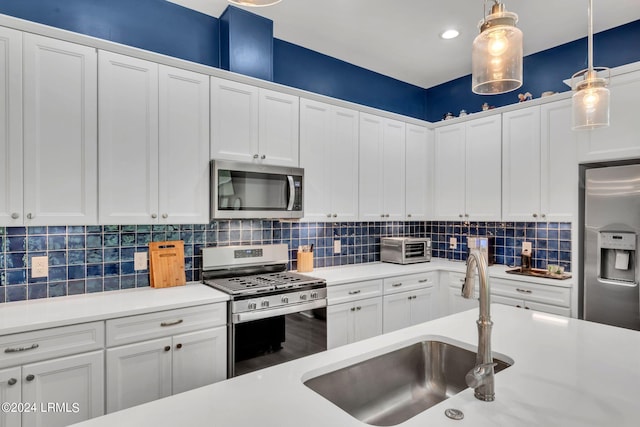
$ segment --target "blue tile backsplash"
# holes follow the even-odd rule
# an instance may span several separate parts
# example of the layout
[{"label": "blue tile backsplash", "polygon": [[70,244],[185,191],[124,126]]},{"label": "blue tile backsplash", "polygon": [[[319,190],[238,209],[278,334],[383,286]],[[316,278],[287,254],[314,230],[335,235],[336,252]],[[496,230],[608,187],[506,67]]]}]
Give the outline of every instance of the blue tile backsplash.
[{"label": "blue tile backsplash", "polygon": [[[296,269],[295,254],[298,246],[314,244],[314,268],[380,261],[380,237],[391,236],[431,237],[434,257],[463,261],[466,254],[466,238],[470,235],[495,235],[495,260],[497,264],[519,265],[521,244],[524,240],[532,242],[534,267],[545,268],[548,263],[563,265],[566,271],[571,271],[571,223],[431,222],[364,222],[342,223],[306,223],[264,220],[227,220],[204,225],[116,225],[94,226],[0,227],[0,303],[7,302],[149,286],[148,270],[134,271],[134,252],[148,251],[148,243],[152,241],[183,240],[185,244],[185,268],[188,281],[200,280],[201,248],[209,246],[288,243],[290,251],[290,269]],[[49,260],[49,276],[44,278],[31,278],[31,260],[32,256],[47,256]],[[340,254],[333,254],[334,239],[340,239],[342,250]],[[457,237],[457,249],[449,249],[449,237]]]}]

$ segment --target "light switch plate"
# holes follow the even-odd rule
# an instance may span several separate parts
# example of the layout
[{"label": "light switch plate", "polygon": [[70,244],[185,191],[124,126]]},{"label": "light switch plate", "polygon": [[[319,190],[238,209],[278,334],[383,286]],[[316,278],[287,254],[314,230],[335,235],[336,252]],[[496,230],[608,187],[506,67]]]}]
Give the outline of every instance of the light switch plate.
[{"label": "light switch plate", "polygon": [[136,252],[134,255],[134,270],[136,271],[145,270],[147,269],[147,265],[148,257],[147,252]]},{"label": "light switch plate", "polygon": [[340,254],[341,252],[341,242],[339,239],[335,239],[333,245],[333,253],[336,254]]},{"label": "light switch plate", "polygon": [[452,249],[456,249],[457,245],[457,238],[453,237],[452,236],[449,240],[449,248]]},{"label": "light switch plate", "polygon": [[35,256],[31,258],[31,274],[32,278],[47,277],[48,275],[48,256]]}]

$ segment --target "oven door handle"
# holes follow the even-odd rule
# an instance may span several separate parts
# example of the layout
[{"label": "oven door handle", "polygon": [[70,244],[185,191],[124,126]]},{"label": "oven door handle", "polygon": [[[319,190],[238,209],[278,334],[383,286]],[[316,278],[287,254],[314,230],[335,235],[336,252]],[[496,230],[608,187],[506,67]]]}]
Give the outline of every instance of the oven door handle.
[{"label": "oven door handle", "polygon": [[236,324],[273,317],[314,309],[326,307],[327,303],[325,299],[321,300],[317,300],[307,303],[299,304],[277,308],[275,308],[241,313],[236,313],[232,315],[232,323]]}]

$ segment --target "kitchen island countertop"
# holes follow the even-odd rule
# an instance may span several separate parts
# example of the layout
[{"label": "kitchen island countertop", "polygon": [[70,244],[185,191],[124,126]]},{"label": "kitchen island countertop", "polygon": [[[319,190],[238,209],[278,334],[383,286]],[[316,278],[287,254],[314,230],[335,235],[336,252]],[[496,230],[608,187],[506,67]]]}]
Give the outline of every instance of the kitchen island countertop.
[{"label": "kitchen island countertop", "polygon": [[[514,365],[498,373],[495,380],[496,399],[493,403],[476,400],[470,388],[402,423],[402,427],[427,426],[563,426],[636,426],[638,422],[637,398],[640,385],[640,332],[499,305],[492,305],[493,331],[493,350],[514,360]],[[290,427],[366,426],[305,386],[304,380],[387,352],[430,337],[441,337],[475,346],[477,342],[476,322],[479,312],[474,309],[310,356],[80,423],[81,427],[141,426]],[[446,408],[455,408],[465,412],[463,421],[451,421],[443,414]]]}]

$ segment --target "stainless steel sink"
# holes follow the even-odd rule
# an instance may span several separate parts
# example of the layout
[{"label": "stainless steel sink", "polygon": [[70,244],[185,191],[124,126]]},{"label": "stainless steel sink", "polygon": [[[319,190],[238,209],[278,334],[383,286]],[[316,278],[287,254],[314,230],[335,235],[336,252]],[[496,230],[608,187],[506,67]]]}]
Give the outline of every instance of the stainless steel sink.
[{"label": "stainless steel sink", "polygon": [[[464,375],[476,365],[476,355],[474,351],[436,340],[428,340],[419,342],[367,360],[306,380],[304,384],[362,422],[377,426],[392,426],[405,421],[423,411],[467,388]],[[509,367],[514,362],[497,359],[494,354],[495,369],[496,373]]]}]

